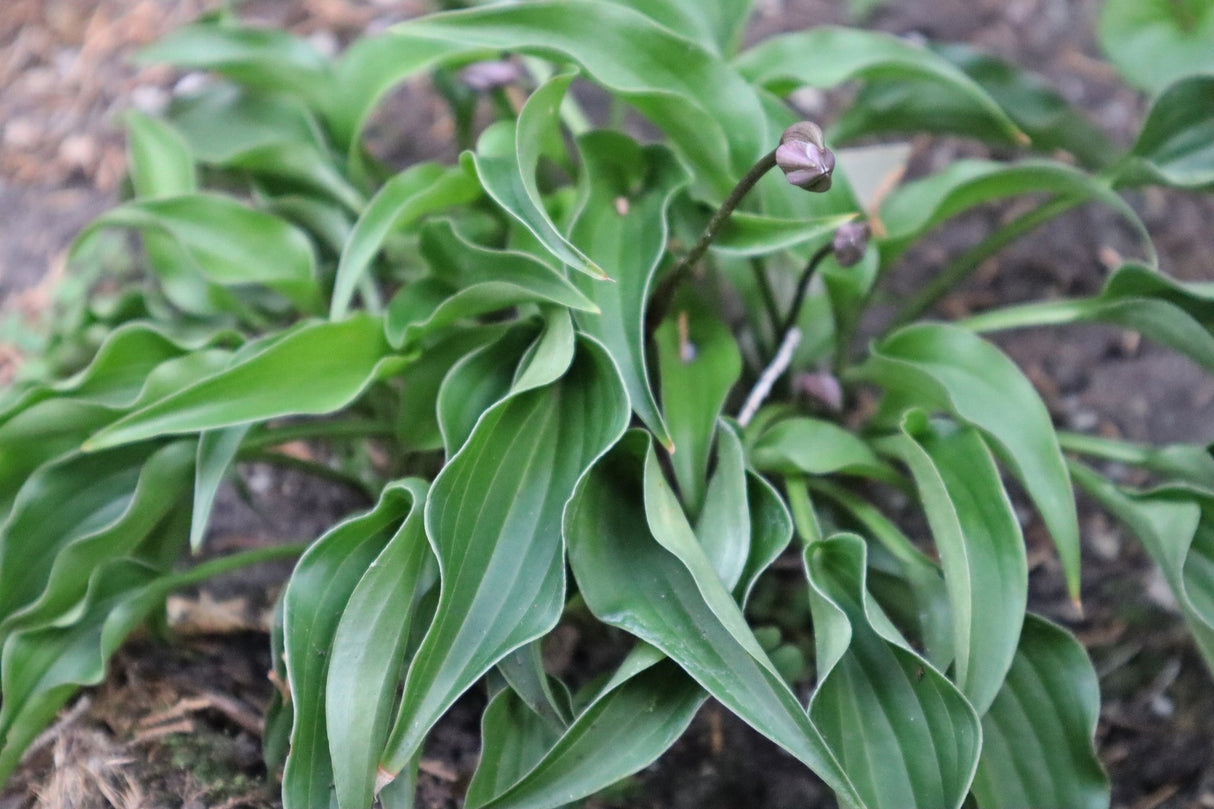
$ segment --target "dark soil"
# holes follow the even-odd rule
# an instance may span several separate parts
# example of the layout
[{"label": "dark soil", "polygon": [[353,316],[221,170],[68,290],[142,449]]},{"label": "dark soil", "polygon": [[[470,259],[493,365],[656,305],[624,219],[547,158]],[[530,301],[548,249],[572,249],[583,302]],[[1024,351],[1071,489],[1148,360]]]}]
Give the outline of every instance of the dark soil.
[{"label": "dark soil", "polygon": [[[215,583],[170,604],[176,640],[137,639],[117,656],[105,683],[84,693],[37,744],[0,799],[0,807],[277,807],[274,780],[260,762],[258,717],[271,695],[265,614],[289,570],[284,566]],[[124,109],[162,105],[175,76],[159,68],[136,69],[127,61],[138,47],[196,15],[201,0],[7,0],[0,7],[0,347],[0,385],[21,360],[22,334],[35,335],[64,277],[63,251],[78,228],[115,199],[124,165],[119,116]],[[1118,809],[1214,806],[1214,688],[1160,577],[1133,539],[1108,518],[1084,504],[1084,616],[1077,616],[1064,596],[1058,564],[1040,525],[1029,525],[1032,608],[1068,625],[1088,647],[1101,677],[1104,698],[1098,740]],[[1138,440],[1214,442],[1214,379],[1187,361],[1118,330],[1088,326],[1064,332],[1032,330],[999,339],[1039,388],[1060,426]],[[1098,0],[896,0],[876,12],[870,23],[886,31],[973,44],[1044,76],[1121,144],[1128,145],[1145,105],[1101,59],[1092,37]],[[795,761],[710,702],[672,752],[648,769],[586,804],[595,807],[826,807],[833,803],[816,779]],[[1118,256],[1134,254],[1134,243],[1114,217],[1100,210],[1082,209],[1065,216],[988,262],[967,286],[939,303],[940,314],[956,315],[1001,302],[1094,292]],[[325,489],[292,476],[270,476],[255,467],[241,470],[254,507],[227,493],[210,541],[213,551],[313,537],[360,501],[348,492]],[[1194,194],[1148,192],[1130,198],[1152,231],[1165,271],[1183,279],[1214,280],[1214,203]],[[365,29],[416,14],[421,1],[267,0],[251,5],[252,13],[333,46]],[[434,732],[423,766],[420,807],[455,807],[477,760],[480,694],[469,694]],[[964,217],[908,256],[894,280],[894,294],[910,293],[929,272],[1008,214],[1009,206],[993,206]],[[412,117],[382,122],[374,134],[386,153],[444,152],[449,126],[421,105],[402,104]],[[847,19],[843,0],[758,0],[754,35]],[[972,143],[917,139],[913,166],[940,165],[958,154],[982,154]]]}]

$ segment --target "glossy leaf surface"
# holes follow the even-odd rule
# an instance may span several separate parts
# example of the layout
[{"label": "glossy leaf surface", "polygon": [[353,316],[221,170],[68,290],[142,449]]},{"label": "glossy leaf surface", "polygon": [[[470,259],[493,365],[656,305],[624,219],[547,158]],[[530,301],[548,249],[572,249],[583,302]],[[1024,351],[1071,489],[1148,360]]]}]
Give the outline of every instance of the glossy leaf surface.
[{"label": "glossy leaf surface", "polygon": [[870,358],[856,369],[858,376],[880,385],[926,409],[943,409],[981,430],[1030,495],[1041,514],[1059,552],[1072,598],[1079,597],[1079,541],[1078,522],[1070,479],[1048,411],[1031,384],[1010,359],[991,344],[962,329],[942,324],[919,324],[899,330],[876,345]]},{"label": "glossy leaf surface", "polygon": [[574,486],[587,467],[619,437],[627,423],[627,399],[611,361],[597,344],[583,338],[569,372],[554,384],[505,398],[485,413],[459,452],[448,462],[432,486],[426,509],[426,529],[439,560],[443,583],[435,616],[406,678],[401,706],[382,763],[388,772],[397,773],[414,754],[432,725],[454,700],[505,654],[544,633],[555,624],[564,603],[563,542],[560,519]]},{"label": "glossy leaf surface", "polygon": [[810,703],[810,716],[818,724],[867,806],[892,809],[960,807],[968,791],[983,741],[977,714],[956,687],[907,645],[869,597],[866,587],[866,553],[864,543],[857,536],[842,534],[806,547],[804,557],[810,583],[819,682]]}]

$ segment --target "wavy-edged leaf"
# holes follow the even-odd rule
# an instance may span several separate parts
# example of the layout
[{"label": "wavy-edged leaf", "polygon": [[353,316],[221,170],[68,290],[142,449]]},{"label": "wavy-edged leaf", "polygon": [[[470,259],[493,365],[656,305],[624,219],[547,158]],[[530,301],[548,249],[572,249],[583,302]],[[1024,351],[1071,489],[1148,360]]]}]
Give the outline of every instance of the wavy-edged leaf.
[{"label": "wavy-edged leaf", "polygon": [[857,376],[880,386],[927,410],[943,409],[983,431],[1001,460],[1011,469],[1036,505],[1059,552],[1071,597],[1079,598],[1079,541],[1078,522],[1071,482],[1048,411],[1030,382],[1007,356],[994,346],[962,328],[944,324],[918,324],[901,329],[877,343],[869,359],[856,369]]},{"label": "wavy-edged leaf", "polygon": [[1156,93],[1176,79],[1191,73],[1214,70],[1214,6],[1204,0],[1106,0],[1102,7],[1097,32],[1103,50],[1128,80],[1149,92]]},{"label": "wavy-edged leaf", "polygon": [[759,471],[790,475],[826,475],[839,473],[863,476],[895,483],[901,480],[895,471],[883,462],[866,442],[851,432],[831,422],[810,417],[797,417],[779,420],[762,431],[751,444],[749,458],[752,465]]},{"label": "wavy-edged leaf", "polygon": [[[879,549],[896,563],[898,577],[904,580],[910,591],[909,607],[896,603],[908,617],[904,625],[917,628],[917,636],[922,642],[925,655],[937,670],[946,671],[954,660],[952,621],[947,589],[939,566],[922,551],[891,521],[873,505],[847,488],[825,480],[811,478],[808,482],[813,492],[824,494],[853,518],[859,530],[879,543]],[[876,573],[878,553],[870,549],[870,564]],[[881,599],[883,594],[869,579],[876,598]]]},{"label": "wavy-edged leaf", "polygon": [[1180,283],[1149,267],[1137,264],[1127,264],[1118,269],[1108,280],[1100,294],[1089,298],[1037,302],[998,309],[961,321],[958,325],[980,332],[1028,326],[1063,324],[1078,322],[1105,322],[1136,331],[1189,357],[1209,370],[1214,371],[1214,285]]},{"label": "wavy-edged leaf", "polygon": [[1065,164],[1033,160],[1010,164],[981,160],[959,160],[940,172],[900,187],[887,196],[880,209],[880,217],[888,235],[879,240],[883,264],[890,264],[925,233],[944,220],[981,203],[1022,194],[1051,193],[1081,201],[1098,201],[1118,213],[1136,232],[1151,264],[1155,264],[1155,252],[1145,227],[1133,209],[1102,180]]},{"label": "wavy-edged leaf", "polygon": [[1025,619],[1020,642],[1004,686],[983,719],[983,750],[972,788],[979,809],[1022,809],[1026,807],[1067,807],[1071,809],[1103,809],[1109,805],[1110,785],[1097,757],[1093,738],[1099,717],[1099,681],[1083,647],[1068,631],[1030,613]]},{"label": "wavy-edged leaf", "polygon": [[120,518],[128,506],[139,481],[141,468],[152,451],[148,446],[135,446],[95,455],[71,454],[39,469],[22,485],[6,521],[0,528],[0,617],[9,618],[13,612],[34,600],[46,585],[58,551],[75,540],[102,530]]},{"label": "wavy-edged leaf", "polygon": [[394,176],[375,195],[359,217],[343,249],[334,283],[330,307],[330,319],[337,320],[346,315],[358,283],[391,232],[429,213],[470,201],[479,194],[475,183],[462,169],[442,166],[434,163],[423,163]]},{"label": "wavy-edged leaf", "polygon": [[85,445],[90,451],[171,433],[197,432],[265,420],[288,415],[329,413],[349,404],[371,382],[407,361],[391,355],[383,333],[383,319],[360,314],[340,322],[311,322],[289,331],[263,349],[245,356],[226,369],[128,415],[95,434]]},{"label": "wavy-edged leaf", "polygon": [[[669,659],[663,659],[649,647],[640,647],[648,650],[642,657],[634,654],[558,740],[546,747],[524,753],[513,769],[524,776],[511,783],[481,775],[480,767],[468,790],[467,807],[479,809],[553,809],[595,792],[647,766],[680,737],[708,695]],[[485,754],[517,753],[515,747],[501,742],[514,739],[514,728],[498,721],[491,723],[487,710],[484,723]]]},{"label": "wavy-edged leaf", "polygon": [[481,136],[476,152],[466,154],[464,159],[473,167],[484,189],[502,209],[524,226],[554,258],[576,270],[595,278],[606,278],[607,274],[563,235],[550,216],[539,191],[536,174],[545,143],[553,138],[559,123],[559,110],[566,91],[575,74],[565,73],[554,77],[534,91],[520,112],[516,122],[501,121]]},{"label": "wavy-edged leaf", "polygon": [[[1093,122],[1073,108],[1046,81],[1007,62],[960,43],[932,44],[928,48],[960,69],[975,82],[1000,106],[1028,138],[1030,147],[1045,154],[1062,148],[1075,156],[1087,167],[1107,166],[1117,150],[1110,140]],[[901,76],[872,80],[863,87],[828,134],[840,142],[872,134],[930,132],[963,135],[997,143],[1019,143],[967,89],[926,77]]]},{"label": "wavy-edged leaf", "polygon": [[325,139],[314,113],[298,99],[271,92],[260,92],[251,88],[227,83],[210,84],[189,95],[174,98],[167,115],[174,128],[185,139],[194,155],[200,162],[222,166],[241,155],[276,144],[293,143],[307,146],[319,153],[325,151]]},{"label": "wavy-edged leaf", "polygon": [[577,336],[569,311],[559,308],[548,308],[544,310],[544,327],[523,355],[510,386],[510,395],[516,394],[553,383],[566,373],[576,354]]},{"label": "wavy-edged leaf", "polygon": [[[1153,103],[1134,146],[1121,164],[1113,169],[1114,180],[1120,185],[1135,185],[1153,183],[1188,189],[1204,189],[1214,184],[1214,63],[1212,59],[1206,74],[1183,78],[1168,86]],[[1214,23],[1214,13],[1209,17]]]},{"label": "wavy-edged leaf", "polygon": [[1159,567],[1180,608],[1186,623],[1209,668],[1214,671],[1214,491],[1197,487],[1170,485],[1143,492],[1134,491],[1117,486],[1078,463],[1071,463],[1071,469],[1076,482],[1103,507],[1127,525]]},{"label": "wavy-edged leaf", "polygon": [[469,437],[482,414],[509,394],[520,363],[538,335],[534,321],[515,324],[490,343],[469,353],[453,365],[443,380],[437,396],[437,419],[447,457],[452,457]]},{"label": "wavy-edged leaf", "polygon": [[621,133],[596,130],[577,139],[583,163],[581,194],[583,206],[571,229],[570,239],[609,274],[615,283],[599,283],[578,275],[572,281],[599,307],[599,314],[579,312],[574,316],[581,329],[601,340],[620,368],[634,411],[664,445],[671,441],[650,383],[645,346],[644,319],[651,283],[664,254],[669,233],[668,210],[673,198],[691,179],[674,155],[662,146],[642,146]]},{"label": "wavy-edged leaf", "polygon": [[388,732],[406,662],[406,650],[419,610],[419,601],[437,578],[432,555],[425,536],[422,513],[428,485],[419,479],[407,479],[390,485],[384,492],[400,505],[407,498],[409,510],[399,528],[361,576],[342,609],[341,616],[333,632],[330,658],[324,685],[324,712],[336,793],[340,806],[371,806],[378,764]]},{"label": "wavy-edged leaf", "polygon": [[128,448],[97,456],[72,456],[37,472],[19,495],[10,518],[0,529],[0,633],[6,636],[15,630],[49,624],[79,600],[96,568],[110,558],[134,556],[137,548],[169,513],[179,507],[190,488],[195,451],[193,442],[175,442],[153,452],[149,447]]},{"label": "wavy-edged leaf", "polygon": [[810,715],[820,727],[867,806],[895,809],[960,807],[969,790],[982,745],[982,731],[976,712],[952,683],[908,646],[868,595],[866,584],[866,546],[858,536],[841,534],[807,546],[803,557],[810,583],[810,604],[814,622],[819,682],[810,703]]},{"label": "wavy-edged leaf", "polygon": [[250,208],[225,195],[210,193],[195,193],[133,201],[112,209],[93,221],[77,238],[75,250],[92,234],[102,227],[130,227],[169,241],[203,281],[223,287],[262,285],[274,290],[306,312],[315,312],[319,305],[319,292],[315,278],[316,259],[312,245],[303,232],[276,216]]},{"label": "wavy-edged leaf", "polygon": [[698,515],[704,500],[709,457],[717,422],[729,392],[740,376],[742,368],[741,354],[730,330],[703,301],[692,292],[680,292],[672,303],[667,317],[654,334],[657,349],[662,405],[666,423],[674,446],[671,461],[684,503],[690,515]]},{"label": "wavy-edged leaf", "polygon": [[187,194],[196,191],[197,183],[193,156],[188,145],[179,133],[166,123],[133,110],[127,115],[128,159],[131,182],[137,197],[143,198]]},{"label": "wavy-edged leaf", "polygon": [[189,542],[191,550],[196,553],[201,549],[214,500],[221,482],[235,458],[248,429],[248,425],[239,425],[231,427],[203,432],[199,438],[196,456],[193,506]]},{"label": "wavy-edged leaf", "polygon": [[[389,661],[384,657],[399,650],[401,626],[392,627],[390,637],[376,639],[376,648],[356,650],[367,656],[350,658],[351,646],[345,645],[341,659],[335,652],[335,637],[347,607],[365,575],[398,531],[404,533],[401,524],[418,505],[418,488],[407,484],[387,487],[374,509],[339,523],[318,539],[298,561],[284,594],[284,652],[294,718],[290,749],[283,776],[283,806],[305,809],[330,805],[336,772],[330,755],[328,682],[332,666],[341,667],[333,679],[347,685],[350,671],[367,663],[368,682],[359,684],[358,694],[333,694],[333,708],[353,702],[369,713],[340,716],[346,732],[354,722],[367,722],[361,729],[368,733],[379,731],[379,738],[359,738],[354,749],[343,751],[342,783],[355,797],[374,784],[375,764],[386,729],[388,709],[380,704]],[[351,631],[363,632],[383,616],[364,610],[357,618],[363,625]],[[402,586],[394,601],[413,598],[412,590]],[[369,759],[371,767],[367,784],[359,767]],[[406,579],[408,570],[386,571]],[[383,595],[383,584],[369,584]],[[367,604],[361,600],[357,609],[365,610]],[[349,741],[348,731],[341,737]],[[414,533],[415,544],[421,539]]]},{"label": "wavy-edged leaf", "polygon": [[426,528],[439,560],[442,582],[436,615],[407,674],[399,714],[381,763],[390,774],[398,772],[419,748],[428,730],[454,700],[505,654],[547,632],[558,620],[564,601],[564,559],[560,517],[576,483],[590,464],[616,440],[628,423],[627,397],[610,358],[597,343],[582,337],[571,369],[554,384],[507,397],[482,415],[470,437],[434,481],[426,507]]},{"label": "wavy-edged leaf", "polygon": [[457,322],[526,303],[547,304],[587,311],[596,310],[595,304],[555,270],[523,253],[491,250],[474,246],[459,239],[445,222],[441,227],[423,230],[422,251],[441,277],[405,285],[392,300],[387,311],[386,332],[391,345],[410,348],[430,334]]},{"label": "wavy-edged leaf", "polygon": [[[693,679],[651,646],[643,645],[635,649],[561,737],[523,777],[495,798],[469,788],[469,806],[483,800],[492,807],[551,807],[588,794],[640,769],[665,751],[682,733],[707,695]],[[740,547],[745,555],[731,592],[737,603],[744,604],[760,573],[783,551],[790,539],[787,512],[775,491],[759,476],[745,472],[736,436],[731,427],[723,427],[718,450],[718,470],[709,488],[704,517],[697,529],[697,537],[718,573]],[[486,746],[511,746],[510,729],[500,727],[497,734],[485,736]],[[722,522],[709,524],[709,520],[719,517]]]},{"label": "wavy-edged leaf", "polygon": [[[616,450],[591,469],[571,501],[565,519],[572,568],[587,606],[601,621],[628,631],[667,654],[706,690],[760,732],[786,749],[823,778],[848,806],[866,807],[820,734],[752,634],[742,614],[693,535],[672,492],[663,479],[647,434],[630,433]],[[782,520],[785,537],[790,536],[791,526],[786,512]]]},{"label": "wavy-edged leaf", "polygon": [[754,0],[672,0],[609,0],[641,12],[673,31],[694,40],[706,49],[718,55],[729,55],[737,49],[746,26]]},{"label": "wavy-edged leaf", "polygon": [[390,85],[440,60],[490,58],[493,53],[510,50],[569,60],[579,65],[589,77],[629,103],[670,136],[676,148],[696,170],[697,179],[722,199],[740,176],[762,153],[769,138],[764,113],[754,90],[733,70],[705,48],[668,30],[636,11],[615,4],[584,0],[539,0],[520,4],[497,4],[462,12],[429,16],[397,25],[381,39],[367,44],[337,71],[357,76],[363,88],[352,92],[340,114],[343,132],[356,133],[374,102]]},{"label": "wavy-edged leaf", "polygon": [[938,550],[951,606],[955,671],[952,678],[981,717],[999,690],[1016,650],[1027,599],[1028,574],[1024,542],[1020,527],[994,461],[979,431],[972,427],[959,427],[943,422],[926,423],[921,417],[904,419],[901,436],[882,440],[878,445],[902,460],[912,472]]},{"label": "wavy-edged leaf", "polygon": [[851,214],[810,218],[783,219],[738,211],[733,213],[713,243],[712,250],[726,255],[747,257],[767,255],[789,249],[830,234],[841,225],[855,217]]},{"label": "wavy-edged leaf", "polygon": [[426,347],[419,357],[399,374],[401,386],[397,424],[397,437],[404,451],[425,451],[443,448],[442,433],[439,426],[438,399],[443,381],[454,365],[503,335],[504,327],[499,324],[456,330]]},{"label": "wavy-edged leaf", "polygon": [[181,68],[215,71],[252,87],[286,92],[302,98],[315,108],[326,104],[333,89],[330,68],[326,58],[307,41],[279,30],[217,22],[205,22],[185,27],[171,33],[141,51],[139,58],[142,63],[165,62]]},{"label": "wavy-edged leaf", "polygon": [[991,123],[1012,138],[1021,139],[1023,135],[1012,119],[982,87],[952,63],[924,47],[916,46],[887,34],[832,26],[821,26],[809,30],[776,36],[763,41],[740,54],[733,63],[747,79],[779,94],[787,93],[800,85],[831,87],[849,79],[928,78],[947,85],[970,100],[986,114]]}]

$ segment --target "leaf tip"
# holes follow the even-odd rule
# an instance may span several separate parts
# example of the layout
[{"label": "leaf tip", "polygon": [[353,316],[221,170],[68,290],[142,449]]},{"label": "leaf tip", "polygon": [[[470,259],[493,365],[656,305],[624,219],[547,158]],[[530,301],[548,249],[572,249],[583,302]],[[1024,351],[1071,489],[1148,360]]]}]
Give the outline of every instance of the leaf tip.
[{"label": "leaf tip", "polygon": [[377,769],[375,780],[374,793],[378,796],[381,791],[395,780],[397,776],[380,765]]}]

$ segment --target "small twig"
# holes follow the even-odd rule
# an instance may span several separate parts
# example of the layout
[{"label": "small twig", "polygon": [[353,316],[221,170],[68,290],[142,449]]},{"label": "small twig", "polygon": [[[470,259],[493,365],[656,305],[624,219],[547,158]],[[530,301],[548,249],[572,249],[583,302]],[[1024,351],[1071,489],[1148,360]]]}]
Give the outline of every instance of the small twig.
[{"label": "small twig", "polygon": [[800,330],[794,326],[785,333],[774,357],[762,373],[747,398],[738,416],[739,423],[743,428],[750,422],[770,393],[775,382],[791,364],[794,352],[802,337]]}]

